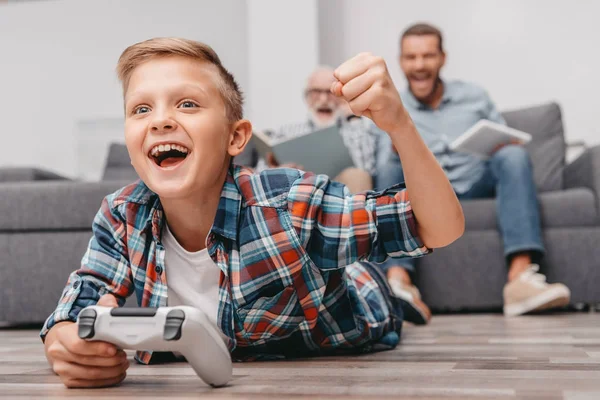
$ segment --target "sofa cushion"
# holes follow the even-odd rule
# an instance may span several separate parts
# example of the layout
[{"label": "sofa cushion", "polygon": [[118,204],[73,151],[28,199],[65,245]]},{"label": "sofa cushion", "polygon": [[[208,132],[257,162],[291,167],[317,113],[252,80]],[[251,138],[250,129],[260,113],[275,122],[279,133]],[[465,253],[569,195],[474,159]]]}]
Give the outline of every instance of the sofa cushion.
[{"label": "sofa cushion", "polygon": [[94,182],[44,181],[39,182],[5,183],[0,185],[1,194],[0,199],[0,227],[0,232],[35,231],[91,230],[91,225],[94,217],[100,207],[102,201],[105,196],[130,183],[126,181]]},{"label": "sofa cushion", "polygon": [[111,143],[108,154],[103,175],[102,180],[126,180],[133,181],[139,179],[139,178],[135,170],[131,164],[130,158],[126,147],[124,144],[116,143]]},{"label": "sofa cushion", "polygon": [[[541,207],[542,225],[545,228],[567,227],[600,226],[600,217],[596,209],[594,192],[586,188],[577,188],[561,191],[545,192],[538,195]],[[496,199],[479,199],[477,200],[467,200],[461,202],[465,216],[467,230],[480,230],[497,229],[496,214]]]},{"label": "sofa cushion", "polygon": [[534,180],[539,191],[545,191],[560,190],[564,188],[563,181],[563,171],[565,163],[565,155],[566,149],[562,119],[560,107],[555,103],[546,104],[502,113],[509,126],[531,134],[533,140],[527,145],[534,169]]}]

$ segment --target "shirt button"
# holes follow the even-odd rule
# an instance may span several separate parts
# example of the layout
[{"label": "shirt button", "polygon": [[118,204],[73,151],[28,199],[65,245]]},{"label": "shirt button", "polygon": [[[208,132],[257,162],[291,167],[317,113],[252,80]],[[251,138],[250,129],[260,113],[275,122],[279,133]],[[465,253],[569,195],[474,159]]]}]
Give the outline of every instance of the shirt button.
[{"label": "shirt button", "polygon": [[156,265],[155,268],[155,272],[159,275],[163,274],[162,273],[162,267],[161,267],[158,265]]}]

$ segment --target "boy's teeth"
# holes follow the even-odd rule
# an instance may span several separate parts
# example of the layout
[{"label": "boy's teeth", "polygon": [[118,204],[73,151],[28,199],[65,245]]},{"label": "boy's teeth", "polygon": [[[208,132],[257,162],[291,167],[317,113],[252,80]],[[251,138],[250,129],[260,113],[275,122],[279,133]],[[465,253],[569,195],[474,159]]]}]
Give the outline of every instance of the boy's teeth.
[{"label": "boy's teeth", "polygon": [[151,150],[150,154],[153,156],[159,155],[157,154],[161,152],[166,152],[172,150],[176,150],[181,152],[185,154],[189,153],[188,152],[187,148],[184,147],[179,145],[173,144],[168,144],[162,145],[163,144],[156,146]]}]

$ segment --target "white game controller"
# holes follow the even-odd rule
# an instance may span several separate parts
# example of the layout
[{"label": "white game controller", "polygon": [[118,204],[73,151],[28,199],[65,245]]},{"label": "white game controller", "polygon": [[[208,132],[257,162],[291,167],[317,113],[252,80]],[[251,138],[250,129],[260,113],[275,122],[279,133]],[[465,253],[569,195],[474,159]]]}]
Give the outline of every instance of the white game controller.
[{"label": "white game controller", "polygon": [[97,306],[88,306],[80,312],[78,318],[78,334],[80,338],[88,340],[98,340],[111,343],[122,349],[178,352],[183,355],[199,377],[205,382],[214,387],[224,386],[232,378],[232,361],[228,350],[219,334],[202,311],[188,306],[151,308],[116,308]]}]

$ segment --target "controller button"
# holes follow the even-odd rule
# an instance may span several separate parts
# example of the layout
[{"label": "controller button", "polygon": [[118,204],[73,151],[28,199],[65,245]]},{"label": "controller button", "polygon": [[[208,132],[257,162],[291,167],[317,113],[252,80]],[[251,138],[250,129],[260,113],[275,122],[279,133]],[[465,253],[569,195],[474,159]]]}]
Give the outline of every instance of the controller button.
[{"label": "controller button", "polygon": [[78,321],[78,336],[82,339],[89,339],[94,337],[95,333],[94,327],[95,321],[97,315],[95,310],[86,308],[79,314]]},{"label": "controller button", "polygon": [[83,319],[81,318],[88,319],[90,318],[95,319],[97,315],[97,314],[95,310],[91,308],[84,308],[79,315],[79,319]]},{"label": "controller button", "polygon": [[163,334],[163,339],[167,341],[172,341],[181,339],[182,327],[183,323],[185,319],[185,313],[181,310],[176,309],[171,311],[167,314],[166,321]]}]

